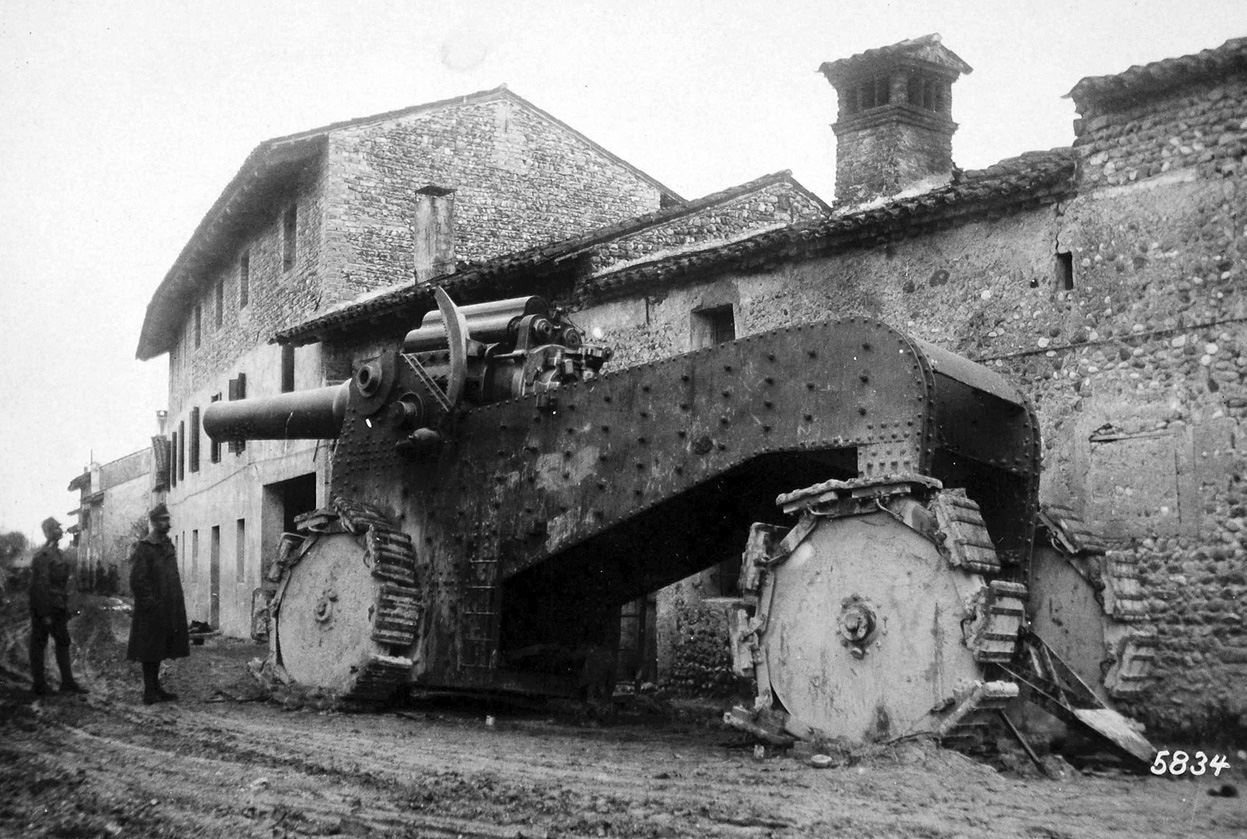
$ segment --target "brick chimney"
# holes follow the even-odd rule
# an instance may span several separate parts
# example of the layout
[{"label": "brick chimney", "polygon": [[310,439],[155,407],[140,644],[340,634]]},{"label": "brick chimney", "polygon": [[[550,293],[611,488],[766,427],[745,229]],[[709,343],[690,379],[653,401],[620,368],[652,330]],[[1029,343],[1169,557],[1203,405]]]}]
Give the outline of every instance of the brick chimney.
[{"label": "brick chimney", "polygon": [[835,203],[842,208],[889,198],[901,192],[948,182],[953,170],[951,139],[957,127],[951,117],[951,86],[961,74],[973,72],[971,67],[942,45],[936,33],[822,64],[819,69],[838,92],[838,118],[832,127],[837,139]]},{"label": "brick chimney", "polygon": [[456,266],[454,220],[454,189],[429,185],[418,190],[413,227],[413,250],[415,277],[417,282],[426,282],[433,278],[454,272]]}]

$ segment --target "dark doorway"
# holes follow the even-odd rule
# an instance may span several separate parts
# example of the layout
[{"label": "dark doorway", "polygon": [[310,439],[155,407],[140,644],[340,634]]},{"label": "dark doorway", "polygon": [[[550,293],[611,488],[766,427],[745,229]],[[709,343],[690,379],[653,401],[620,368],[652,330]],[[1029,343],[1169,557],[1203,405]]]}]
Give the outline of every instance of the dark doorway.
[{"label": "dark doorway", "polygon": [[316,476],[314,472],[287,480],[265,485],[264,490],[261,541],[261,561],[260,578],[265,579],[284,532],[296,532],[295,520],[299,515],[316,509]]}]

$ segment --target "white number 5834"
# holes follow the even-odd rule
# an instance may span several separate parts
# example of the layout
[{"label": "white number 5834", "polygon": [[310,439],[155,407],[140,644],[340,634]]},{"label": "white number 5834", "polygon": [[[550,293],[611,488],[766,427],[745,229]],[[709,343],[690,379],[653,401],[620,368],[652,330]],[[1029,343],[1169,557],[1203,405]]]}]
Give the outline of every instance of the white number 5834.
[{"label": "white number 5834", "polygon": [[[1149,771],[1158,776],[1167,774],[1177,776],[1188,773],[1194,776],[1202,775],[1211,768],[1215,777],[1219,776],[1221,771],[1231,767],[1225,755],[1214,755],[1210,758],[1202,751],[1196,752],[1193,759],[1188,753],[1182,750],[1173,751],[1159,750]],[[1171,754],[1172,758],[1167,763],[1165,758]]]}]

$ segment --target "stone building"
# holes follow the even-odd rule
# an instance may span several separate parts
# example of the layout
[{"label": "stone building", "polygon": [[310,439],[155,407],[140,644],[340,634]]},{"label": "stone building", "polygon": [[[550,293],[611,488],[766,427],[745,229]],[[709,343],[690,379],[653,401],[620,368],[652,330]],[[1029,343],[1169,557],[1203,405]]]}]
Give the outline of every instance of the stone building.
[{"label": "stone building", "polygon": [[128,592],[128,571],[126,563],[132,542],[148,533],[148,511],[163,498],[167,477],[167,468],[159,468],[167,459],[168,444],[163,437],[155,437],[151,446],[102,465],[94,462],[70,482],[68,489],[80,493],[79,508],[70,512],[79,520],[68,529],[77,547],[78,589],[109,593]]},{"label": "stone building", "polygon": [[[1125,701],[1128,710],[1164,733],[1241,736],[1247,727],[1247,443],[1247,335],[1242,262],[1247,255],[1247,200],[1242,168],[1247,146],[1247,38],[1204,52],[1080,81],[1070,93],[1080,114],[1072,147],[1023,154],[978,171],[960,171],[946,152],[952,133],[952,82],[969,67],[930,35],[822,65],[841,100],[836,130],[846,157],[837,167],[837,213],[724,240],[674,238],[615,261],[608,245],[572,241],[438,279],[461,304],[521,293],[543,292],[575,308],[577,323],[617,350],[612,365],[640,364],[725,338],[838,315],[866,314],[996,369],[1024,385],[1038,409],[1045,443],[1041,501],[1070,508],[1092,523],[1112,547],[1097,584],[1106,591],[1137,586],[1154,648],[1151,673]],[[432,306],[429,288],[416,285],[294,326],[276,335],[286,345],[323,341],[349,354],[350,332],[369,320],[409,317]],[[695,605],[731,579],[724,573],[688,581],[659,599],[660,635],[696,639],[722,650],[715,611]],[[668,651],[667,669],[689,685],[713,686],[724,675],[675,644]]]}]

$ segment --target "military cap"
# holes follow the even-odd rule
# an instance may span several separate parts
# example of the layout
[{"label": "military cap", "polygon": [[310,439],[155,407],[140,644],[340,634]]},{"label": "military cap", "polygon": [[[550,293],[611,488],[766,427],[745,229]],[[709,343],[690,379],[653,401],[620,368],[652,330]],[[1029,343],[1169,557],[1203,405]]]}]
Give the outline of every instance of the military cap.
[{"label": "military cap", "polygon": [[167,519],[171,517],[165,503],[161,502],[152,508],[149,514],[149,519],[154,522],[158,519]]},{"label": "military cap", "polygon": [[49,517],[40,524],[45,537],[50,537],[51,533],[54,529],[61,528],[61,525],[59,521],[53,517]]}]

